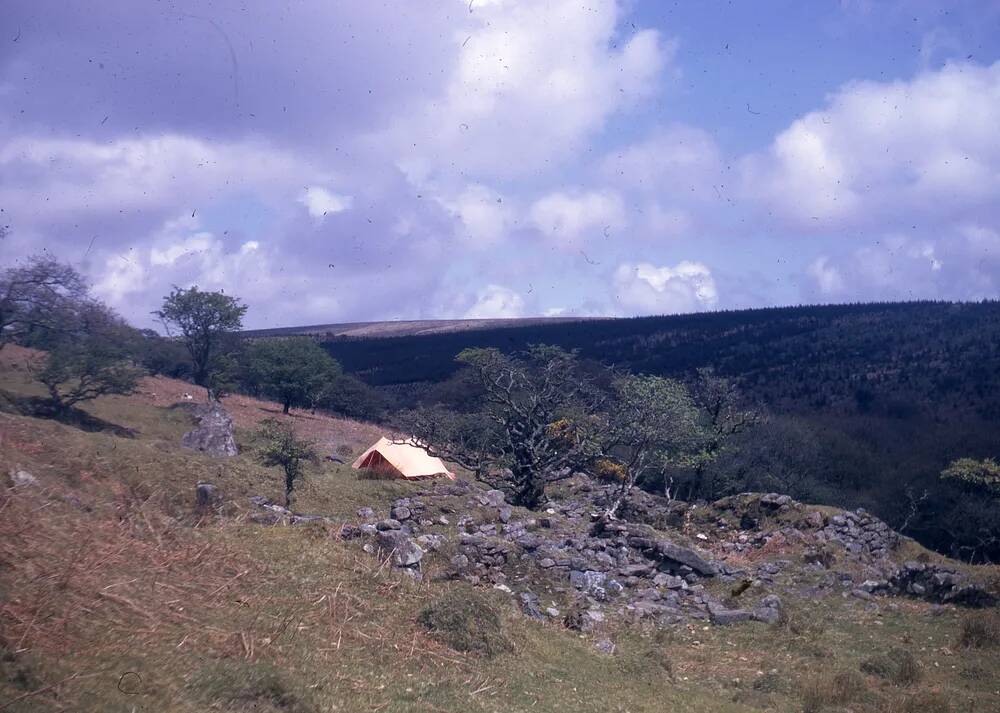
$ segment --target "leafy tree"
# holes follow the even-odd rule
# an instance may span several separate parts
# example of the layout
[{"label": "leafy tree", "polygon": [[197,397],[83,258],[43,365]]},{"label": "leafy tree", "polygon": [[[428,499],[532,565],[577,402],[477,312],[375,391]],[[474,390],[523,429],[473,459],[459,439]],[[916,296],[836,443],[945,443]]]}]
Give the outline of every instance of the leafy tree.
[{"label": "leafy tree", "polygon": [[469,368],[485,393],[478,409],[465,413],[454,413],[438,407],[422,408],[405,414],[401,422],[423,445],[430,454],[454,462],[471,471],[482,482],[505,491],[514,504],[537,509],[545,500],[545,488],[550,483],[567,477],[592,462],[600,452],[597,435],[598,423],[587,416],[600,412],[605,396],[587,379],[582,377],[575,355],[553,347],[533,346],[525,353],[509,356],[495,349],[466,349],[456,359]]},{"label": "leafy tree", "polygon": [[256,435],[259,445],[256,452],[257,459],[266,467],[279,466],[284,471],[285,501],[286,507],[291,507],[292,496],[296,483],[303,475],[305,462],[315,460],[317,454],[313,443],[297,438],[291,426],[274,419],[265,419],[261,423]]},{"label": "leafy tree", "polygon": [[942,479],[956,482],[970,489],[995,497],[1000,497],[1000,463],[991,458],[987,458],[980,460],[969,458],[958,458],[942,471],[941,475]]},{"label": "leafy tree", "polygon": [[249,384],[259,391],[280,401],[283,407],[283,413],[287,414],[293,406],[306,407],[315,407],[324,394],[324,388],[339,378],[342,373],[340,366],[328,353],[313,340],[307,337],[265,339],[254,342],[246,349],[243,360]]},{"label": "leafy tree", "polygon": [[[766,421],[762,410],[747,403],[735,382],[728,378],[717,376],[713,369],[709,367],[696,370],[698,375],[690,387],[695,403],[700,410],[702,423],[700,453],[689,462],[694,472],[693,487],[699,489],[705,476],[706,467],[717,459],[726,447],[733,442],[733,437],[752,430]],[[669,488],[669,480],[664,487]]]},{"label": "leafy tree", "polygon": [[696,453],[702,438],[697,409],[687,388],[678,381],[652,376],[625,375],[616,379],[613,384],[613,397],[602,420],[599,437],[603,456],[596,462],[597,469],[612,474],[619,485],[604,514],[605,519],[613,519],[623,500],[637,483],[651,473],[660,473],[670,466],[687,463]]},{"label": "leafy tree", "polygon": [[64,413],[78,403],[109,394],[129,394],[134,392],[143,371],[134,365],[129,357],[128,338],[131,328],[108,308],[100,303],[89,301],[77,306],[72,330],[68,324],[61,327],[62,338],[51,347],[40,368],[33,369],[34,376],[47,388],[52,409],[58,413]]},{"label": "leafy tree", "polygon": [[186,290],[175,286],[170,294],[165,297],[161,309],[153,313],[163,322],[169,332],[172,327],[178,330],[192,362],[192,376],[195,383],[207,389],[210,398],[216,397],[213,378],[222,371],[220,361],[221,356],[229,351],[233,333],[242,328],[242,320],[248,308],[239,299],[220,292],[200,291],[196,285]]},{"label": "leafy tree", "polygon": [[86,282],[76,269],[69,265],[59,262],[50,256],[42,254],[30,257],[23,266],[6,268],[0,275],[0,349],[9,342],[23,340],[33,332],[58,332],[65,328],[74,307],[86,298],[87,288]]}]

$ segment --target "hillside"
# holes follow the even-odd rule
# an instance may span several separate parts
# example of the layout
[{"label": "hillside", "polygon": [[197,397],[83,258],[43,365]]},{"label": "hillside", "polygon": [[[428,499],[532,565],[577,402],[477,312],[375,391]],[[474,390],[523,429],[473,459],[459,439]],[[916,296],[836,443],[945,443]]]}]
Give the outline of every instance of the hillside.
[{"label": "hillside", "polygon": [[243,335],[250,338],[309,335],[324,338],[375,338],[417,336],[463,332],[467,331],[500,329],[529,326],[552,325],[584,321],[584,318],[537,317],[533,318],[462,319],[450,320],[412,320],[372,322],[339,323],[251,330],[244,331]]},{"label": "hillside", "polygon": [[[966,566],[926,552],[862,514],[806,506],[776,497],[722,501],[706,508],[666,507],[655,498],[635,501],[628,517],[659,554],[651,561],[631,535],[587,535],[588,512],[602,488],[568,482],[544,514],[511,508],[475,484],[435,485],[359,479],[349,468],[327,460],[310,468],[294,509],[324,517],[302,519],[255,507],[249,497],[281,498],[281,477],[250,457],[253,424],[281,409],[246,397],[227,398],[242,455],[224,460],[179,448],[180,437],[192,425],[184,405],[190,385],[162,378],[147,380],[136,396],[99,398],[74,425],[20,414],[26,398],[39,393],[22,366],[31,353],[7,347],[0,356],[0,470],[13,473],[0,498],[0,710],[288,712],[349,711],[790,711],[991,711],[1000,705],[996,619],[962,606],[891,593],[891,577],[952,570],[959,581],[997,586],[997,568]],[[422,625],[445,605],[456,611],[481,600],[497,618],[496,651],[463,651],[461,632]],[[380,430],[364,423],[294,414],[289,419],[302,434],[356,452]],[[201,480],[216,484],[222,500],[209,512],[194,512],[194,484]],[[422,545],[416,566],[380,547],[387,541]]]},{"label": "hillside", "polygon": [[[1000,422],[1000,302],[964,303],[921,302],[797,307],[526,326],[380,339],[343,338],[326,341],[323,345],[350,372],[381,389],[397,408],[444,397],[460,401],[466,385],[450,382],[459,368],[453,357],[465,347],[480,346],[515,352],[537,342],[578,350],[582,357],[638,372],[689,380],[699,367],[711,366],[720,375],[734,379],[748,401],[763,405],[771,416],[768,426],[742,443],[740,451],[718,461],[711,482],[736,484],[690,494],[711,499],[743,489],[771,488],[807,500],[845,507],[864,507],[931,547],[962,557],[1000,557],[1000,539],[983,533],[1000,515],[986,505],[964,502],[961,493],[943,486],[938,475],[956,457],[996,457]],[[914,516],[914,501],[923,497]]]}]

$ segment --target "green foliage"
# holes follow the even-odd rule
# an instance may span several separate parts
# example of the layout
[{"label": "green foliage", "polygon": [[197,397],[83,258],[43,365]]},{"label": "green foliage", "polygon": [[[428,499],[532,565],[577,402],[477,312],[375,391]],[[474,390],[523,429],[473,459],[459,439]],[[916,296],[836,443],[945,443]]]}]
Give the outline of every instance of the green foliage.
[{"label": "green foliage", "polygon": [[456,651],[476,653],[489,658],[512,650],[512,644],[503,631],[502,620],[496,608],[482,593],[472,590],[456,589],[447,592],[426,606],[418,615],[418,621],[429,630],[431,636]]},{"label": "green foliage", "polygon": [[327,388],[342,376],[342,369],[313,339],[306,337],[264,339],[253,342],[244,351],[242,358],[246,381],[253,390],[276,399],[283,405],[284,414],[293,407],[315,407],[321,400]]},{"label": "green foliage", "polygon": [[72,324],[72,316],[79,304],[87,300],[87,283],[73,266],[59,262],[49,255],[41,254],[29,258],[20,266],[7,268],[0,273],[0,350],[7,342],[16,341],[47,349],[46,340],[63,333],[67,324]]},{"label": "green foliage", "polygon": [[169,330],[172,326],[177,329],[192,361],[192,376],[196,384],[213,390],[213,374],[221,372],[219,360],[222,355],[228,352],[226,336],[241,329],[247,307],[239,299],[220,292],[200,291],[196,285],[186,290],[175,286],[170,294],[165,297],[161,309],[153,312]]},{"label": "green foliage", "polygon": [[1000,463],[990,458],[979,460],[968,458],[959,458],[951,463],[941,474],[942,479],[957,482],[974,490],[996,497],[1000,497]]},{"label": "green foliage", "polygon": [[130,361],[128,350],[128,339],[130,328],[108,308],[98,303],[88,301],[80,304],[72,311],[67,310],[59,331],[60,338],[54,341],[40,368],[36,368],[32,374],[47,388],[52,409],[61,414],[78,403],[104,395],[133,393],[143,372]]},{"label": "green foliage", "polygon": [[305,462],[316,460],[317,454],[313,443],[297,438],[291,426],[274,419],[264,419],[255,435],[257,442],[256,457],[261,464],[269,467],[276,466],[282,468],[285,478],[286,507],[290,507],[296,480],[303,476]]}]

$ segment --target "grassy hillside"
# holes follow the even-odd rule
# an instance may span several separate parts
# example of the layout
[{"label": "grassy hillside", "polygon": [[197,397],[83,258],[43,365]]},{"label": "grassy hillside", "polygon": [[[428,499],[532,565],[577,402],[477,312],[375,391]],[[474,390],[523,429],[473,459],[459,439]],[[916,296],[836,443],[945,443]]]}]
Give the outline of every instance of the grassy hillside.
[{"label": "grassy hillside", "polygon": [[[487,589],[514,650],[491,659],[451,650],[417,622],[420,609],[449,591],[469,592],[468,585],[436,580],[441,563],[429,562],[424,581],[416,583],[337,535],[340,522],[350,521],[360,505],[385,511],[391,501],[423,485],[358,479],[344,466],[326,461],[311,468],[295,509],[330,515],[334,524],[280,527],[255,524],[248,495],[280,496],[281,478],[245,454],[222,461],[177,446],[190,420],[172,401],[191,387],[164,379],[149,380],[139,395],[101,399],[88,408],[87,429],[17,413],[24,398],[37,392],[22,366],[26,352],[5,349],[0,374],[0,470],[23,469],[38,478],[35,486],[4,487],[0,500],[0,711],[293,711],[733,711],[992,711],[1000,707],[1000,654],[996,648],[966,649],[956,646],[966,612],[909,600],[870,602],[839,596],[788,601],[789,616],[777,626],[750,623],[728,628],[693,623],[658,632],[639,625],[614,629],[615,654],[599,652],[592,640],[557,623],[536,623],[515,612],[507,595]],[[343,419],[291,417],[297,429],[327,443],[358,448],[379,430]],[[891,649],[907,649],[916,659],[920,680],[904,684],[861,671],[861,661]],[[238,442],[246,450],[254,422],[274,412],[274,404],[241,398],[226,401],[238,421]],[[222,514],[199,518],[193,511],[194,485],[199,479],[214,482],[226,499]]]}]

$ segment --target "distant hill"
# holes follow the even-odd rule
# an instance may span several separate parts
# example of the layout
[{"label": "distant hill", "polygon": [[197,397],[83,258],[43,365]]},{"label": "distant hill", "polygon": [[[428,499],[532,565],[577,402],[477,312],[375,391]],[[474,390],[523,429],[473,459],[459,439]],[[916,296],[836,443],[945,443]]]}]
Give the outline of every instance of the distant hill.
[{"label": "distant hill", "polygon": [[350,371],[376,387],[442,381],[458,369],[453,357],[465,347],[482,346],[516,351],[534,343],[546,343],[579,350],[584,357],[646,373],[680,377],[701,366],[712,366],[720,373],[739,378],[749,393],[781,410],[862,410],[905,416],[908,411],[973,412],[990,419],[1000,419],[1000,301],[977,303],[922,302],[793,307],[626,319],[576,320],[497,320],[464,322],[380,323],[333,330],[325,348]]},{"label": "distant hill", "polygon": [[376,338],[427,335],[516,327],[547,325],[581,321],[586,318],[564,317],[539,317],[531,318],[424,320],[340,323],[253,330],[248,330],[243,333],[249,337],[293,336],[304,335],[334,338],[340,337]]}]

